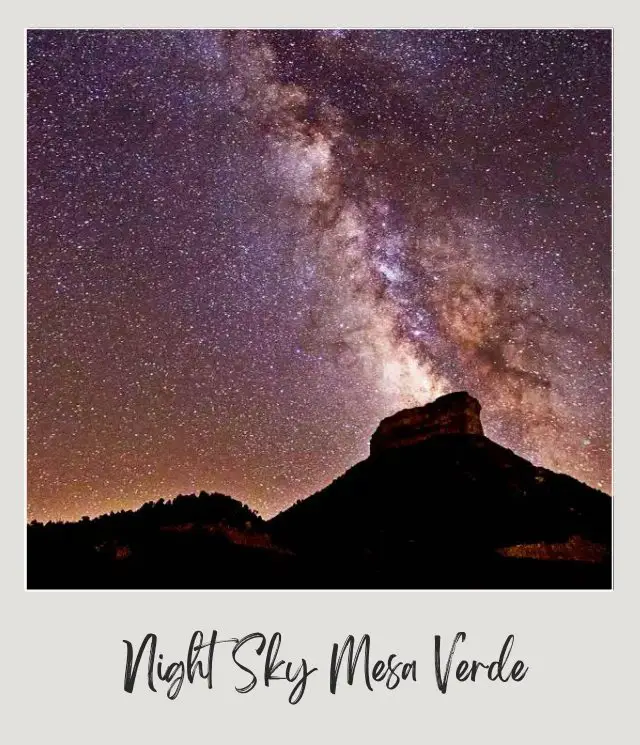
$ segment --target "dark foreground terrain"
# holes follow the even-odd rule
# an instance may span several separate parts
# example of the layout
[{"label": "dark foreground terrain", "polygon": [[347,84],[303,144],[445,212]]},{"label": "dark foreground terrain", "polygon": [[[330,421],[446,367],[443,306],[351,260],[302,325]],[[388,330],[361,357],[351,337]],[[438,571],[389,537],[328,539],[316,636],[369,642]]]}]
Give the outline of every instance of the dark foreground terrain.
[{"label": "dark foreground terrain", "polygon": [[611,587],[611,497],[573,479],[533,465],[482,435],[478,402],[462,392],[448,395],[425,407],[405,411],[383,421],[371,440],[371,455],[322,490],[266,522],[232,497],[204,493],[146,504],[136,511],[125,511],[75,523],[31,523],[27,529],[27,588],[202,589],[206,588],[393,589],[562,589]]}]

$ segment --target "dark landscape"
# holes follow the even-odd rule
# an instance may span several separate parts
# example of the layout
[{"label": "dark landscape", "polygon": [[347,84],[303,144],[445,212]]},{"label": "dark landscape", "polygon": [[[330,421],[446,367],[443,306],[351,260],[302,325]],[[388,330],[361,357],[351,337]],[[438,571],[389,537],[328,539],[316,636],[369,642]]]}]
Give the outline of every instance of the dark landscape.
[{"label": "dark landscape", "polygon": [[570,477],[537,467],[483,435],[479,401],[464,392],[448,394],[423,407],[405,410],[383,420],[371,439],[369,457],[354,466],[328,486],[266,521],[235,498],[219,494],[180,495],[169,501],[148,502],[135,511],[122,511],[76,522],[30,523],[27,529],[27,585],[29,589],[606,589],[612,586],[611,546],[612,498]]}]

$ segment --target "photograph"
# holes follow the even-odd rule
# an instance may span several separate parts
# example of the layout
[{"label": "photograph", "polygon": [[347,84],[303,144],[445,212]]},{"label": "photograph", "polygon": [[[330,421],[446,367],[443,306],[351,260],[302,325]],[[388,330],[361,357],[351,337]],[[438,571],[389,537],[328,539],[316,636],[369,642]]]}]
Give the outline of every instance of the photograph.
[{"label": "photograph", "polygon": [[92,29],[25,29],[26,141],[26,590],[612,590],[612,31],[608,29]]}]

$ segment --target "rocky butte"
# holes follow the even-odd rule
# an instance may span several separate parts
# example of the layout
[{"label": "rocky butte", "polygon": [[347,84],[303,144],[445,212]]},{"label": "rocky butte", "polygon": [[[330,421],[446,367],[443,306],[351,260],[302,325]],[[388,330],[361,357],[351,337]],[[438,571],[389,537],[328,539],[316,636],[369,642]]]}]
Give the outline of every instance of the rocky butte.
[{"label": "rocky butte", "polygon": [[370,443],[370,454],[375,455],[390,448],[394,448],[417,444],[436,435],[449,434],[484,435],[480,417],[481,406],[479,401],[466,392],[455,392],[443,396],[424,406],[406,409],[384,419],[373,434]]},{"label": "rocky butte", "polygon": [[479,402],[465,391],[448,394],[425,406],[404,410],[382,421],[371,439],[371,456],[354,465],[328,485],[265,522],[239,501],[223,495],[182,496],[168,502],[147,503],[136,511],[121,512],[71,524],[30,525],[28,529],[28,588],[46,589],[504,589],[611,589],[611,498],[570,477],[538,467],[483,435]]}]

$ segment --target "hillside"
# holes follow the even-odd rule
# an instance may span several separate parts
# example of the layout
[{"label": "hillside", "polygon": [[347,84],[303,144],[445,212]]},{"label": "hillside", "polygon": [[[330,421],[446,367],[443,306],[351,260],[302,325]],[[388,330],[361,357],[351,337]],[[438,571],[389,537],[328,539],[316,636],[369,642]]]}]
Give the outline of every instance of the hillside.
[{"label": "hillside", "polygon": [[148,503],[135,512],[123,512],[70,524],[31,525],[28,529],[28,587],[235,588],[373,588],[377,589],[606,588],[611,586],[612,498],[569,477],[536,466],[484,436],[480,416],[480,403],[465,393],[454,393],[424,407],[403,411],[383,421],[372,437],[370,455],[324,489],[294,505],[267,522],[236,500],[222,495],[181,496],[170,502]]}]

